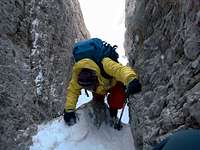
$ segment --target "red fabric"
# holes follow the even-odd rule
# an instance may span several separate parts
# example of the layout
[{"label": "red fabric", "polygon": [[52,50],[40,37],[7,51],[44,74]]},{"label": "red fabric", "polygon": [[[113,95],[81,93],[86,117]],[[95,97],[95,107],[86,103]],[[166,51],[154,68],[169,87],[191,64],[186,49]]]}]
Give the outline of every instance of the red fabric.
[{"label": "red fabric", "polygon": [[[112,109],[120,109],[122,108],[126,98],[125,88],[123,84],[124,83],[118,82],[117,83],[109,92],[111,94],[109,94],[107,99],[109,107]],[[104,99],[105,95],[101,95],[94,93],[93,94],[93,100],[97,100],[96,101],[104,103]]]},{"label": "red fabric", "polygon": [[117,83],[111,90],[109,95],[108,96],[108,103],[110,108],[113,109],[120,109],[122,108],[125,101],[126,97],[125,89],[123,83],[119,82],[117,82]]}]

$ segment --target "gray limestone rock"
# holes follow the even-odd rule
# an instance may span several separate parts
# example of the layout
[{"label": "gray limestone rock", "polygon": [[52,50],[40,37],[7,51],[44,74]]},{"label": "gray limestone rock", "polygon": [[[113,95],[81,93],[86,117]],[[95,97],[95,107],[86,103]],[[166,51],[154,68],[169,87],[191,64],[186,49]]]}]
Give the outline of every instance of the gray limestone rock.
[{"label": "gray limestone rock", "polygon": [[[90,36],[85,26],[78,0],[25,0],[1,0],[0,3],[0,65],[0,117],[0,130],[1,134],[0,139],[0,149],[4,150],[21,149],[28,149],[28,144],[30,144],[30,137],[33,132],[34,134],[35,125],[43,121],[48,120],[57,116],[63,112],[64,107],[67,83],[69,82],[71,69],[73,62],[71,51],[73,45],[76,40],[87,38]],[[24,132],[27,127],[28,132],[24,134]]]},{"label": "gray limestone rock", "polygon": [[200,85],[200,73],[199,69],[200,65],[200,47],[199,43],[200,31],[200,2],[197,0],[192,0],[188,1],[184,0],[177,0],[173,1],[169,0],[126,0],[126,24],[125,47],[131,67],[135,61],[134,67],[138,70],[143,87],[141,93],[136,96],[131,98],[129,106],[130,108],[130,122],[137,149],[142,149],[147,150],[174,131],[186,128],[200,128],[199,118]]}]

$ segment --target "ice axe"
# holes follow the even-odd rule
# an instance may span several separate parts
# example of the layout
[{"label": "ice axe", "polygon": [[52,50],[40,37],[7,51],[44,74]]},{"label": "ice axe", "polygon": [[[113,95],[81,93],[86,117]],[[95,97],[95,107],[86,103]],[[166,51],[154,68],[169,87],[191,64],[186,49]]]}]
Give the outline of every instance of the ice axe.
[{"label": "ice axe", "polygon": [[127,93],[125,101],[122,108],[122,113],[121,111],[120,117],[118,121],[114,126],[115,129],[120,130],[122,130],[120,129],[124,126],[121,125],[121,121],[125,107],[129,99],[129,97]]}]

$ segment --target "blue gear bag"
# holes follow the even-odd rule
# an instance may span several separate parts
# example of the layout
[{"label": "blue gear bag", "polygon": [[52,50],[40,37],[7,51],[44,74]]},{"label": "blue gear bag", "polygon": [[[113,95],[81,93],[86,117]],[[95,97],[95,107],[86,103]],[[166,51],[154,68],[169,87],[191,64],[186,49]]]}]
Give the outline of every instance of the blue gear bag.
[{"label": "blue gear bag", "polygon": [[102,39],[96,38],[91,38],[91,39],[79,41],[80,42],[75,43],[73,50],[73,55],[76,62],[77,62],[82,59],[87,58],[91,59],[92,60],[100,67],[101,71],[101,73],[104,77],[109,78],[110,78],[109,75],[106,74],[103,68],[103,66],[101,62],[103,58],[108,57],[110,58],[114,61],[118,62],[119,55],[118,54],[116,51],[117,46],[116,45],[112,46],[106,42],[101,40]]}]

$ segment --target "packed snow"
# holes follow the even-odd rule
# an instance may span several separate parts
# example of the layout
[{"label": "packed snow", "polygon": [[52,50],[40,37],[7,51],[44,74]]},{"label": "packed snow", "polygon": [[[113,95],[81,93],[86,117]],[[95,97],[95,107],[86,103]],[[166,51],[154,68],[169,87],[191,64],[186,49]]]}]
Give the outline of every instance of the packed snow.
[{"label": "packed snow", "polygon": [[47,125],[40,125],[39,128],[37,135],[33,137],[33,144],[30,148],[30,150],[120,150],[124,149],[128,150],[132,150],[134,149],[134,145],[130,129],[127,125],[123,127],[120,131],[114,129],[109,126],[104,124],[98,130],[95,126],[91,126],[89,122],[84,121],[84,120],[85,119],[80,117],[80,119],[76,125],[68,127],[64,122],[62,117],[45,124]]},{"label": "packed snow", "polygon": [[[95,126],[92,123],[84,111],[84,109],[78,109],[77,113],[78,115],[78,121],[75,125],[71,126],[67,126],[64,121],[62,116],[51,121],[45,124],[39,125],[38,129],[38,133],[32,138],[33,144],[30,148],[30,150],[120,150],[124,149],[129,150],[134,150],[134,144],[133,139],[131,134],[131,130],[128,124],[123,124],[123,128],[119,131],[115,129],[108,124],[103,123],[99,129]],[[90,97],[86,96],[82,90],[82,94],[79,99],[78,107],[91,100],[91,93],[89,93]],[[126,116],[124,120],[128,119]]]}]

